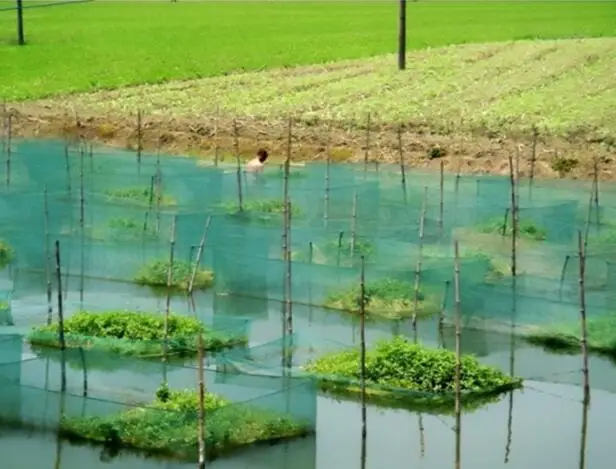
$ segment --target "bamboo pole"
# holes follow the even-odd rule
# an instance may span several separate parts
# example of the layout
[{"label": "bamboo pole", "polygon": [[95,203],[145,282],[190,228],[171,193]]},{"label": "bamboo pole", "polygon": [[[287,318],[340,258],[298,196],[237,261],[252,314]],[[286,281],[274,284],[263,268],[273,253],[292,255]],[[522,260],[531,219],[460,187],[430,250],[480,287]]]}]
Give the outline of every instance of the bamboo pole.
[{"label": "bamboo pole", "polygon": [[2,118],[2,148],[1,152],[3,155],[6,151],[7,145],[7,118],[8,110],[6,98],[4,98],[2,102],[2,112],[1,110]]},{"label": "bamboo pole", "polygon": [[72,191],[71,170],[70,159],[69,144],[66,136],[64,147],[65,168],[66,172],[67,184],[67,191],[70,198]]},{"label": "bamboo pole", "polygon": [[455,352],[456,356],[455,377],[455,465],[455,469],[460,469],[461,463],[461,315],[460,292],[460,273],[459,244],[456,240],[454,246],[454,277],[455,311]]},{"label": "bamboo pole", "polygon": [[365,140],[364,163],[364,172],[367,172],[370,152],[371,136],[370,130],[371,128],[371,116],[368,112],[366,120],[366,133]]},{"label": "bamboo pole", "polygon": [[579,469],[586,469],[586,449],[587,445],[588,423],[588,418],[590,399],[590,394],[586,395],[586,393],[583,402],[583,408],[580,441],[579,464]]},{"label": "bamboo pole", "polygon": [[205,245],[209,231],[211,223],[211,216],[208,216],[200,242],[198,249],[195,263],[193,266],[188,288],[188,295],[192,296],[195,278],[201,261]]},{"label": "bamboo pole", "polygon": [[330,203],[331,181],[331,161],[330,138],[328,133],[328,140],[326,150],[326,161],[325,182],[324,205],[324,221],[325,227],[327,227],[329,216]]},{"label": "bamboo pole", "polygon": [[238,206],[239,211],[242,212],[243,210],[243,199],[242,180],[241,171],[242,173],[241,164],[239,144],[239,132],[236,119],[233,120],[234,146],[236,161],[236,168],[237,184]]},{"label": "bamboo pole", "polygon": [[165,308],[164,325],[163,359],[164,364],[167,362],[169,327],[169,322],[171,302],[171,288],[173,284],[173,273],[175,252],[176,236],[176,229],[177,215],[173,215],[170,238],[169,253],[169,264],[167,270],[167,287]]},{"label": "bamboo pole", "polygon": [[403,199],[406,204],[407,200],[407,196],[406,173],[405,162],[403,145],[402,132],[402,123],[397,128],[397,140],[399,157],[399,161],[401,173],[401,181],[403,193]]},{"label": "bamboo pole", "polygon": [[221,105],[217,104],[216,109],[216,113],[214,127],[214,164],[217,168],[219,164],[220,155],[219,136],[218,134],[219,132],[220,110],[220,106]]},{"label": "bamboo pole", "polygon": [[585,248],[582,237],[582,231],[578,232],[579,278],[579,295],[580,307],[581,343],[581,348],[583,359],[583,386],[585,398],[590,395],[589,374],[589,360],[588,353],[587,330],[586,312],[585,289],[585,279],[586,259]]},{"label": "bamboo pole", "polygon": [[351,228],[350,253],[350,257],[353,258],[355,252],[357,237],[357,221],[358,201],[358,197],[356,192],[354,192],[353,199],[352,207]]},{"label": "bamboo pole", "polygon": [[599,192],[599,162],[597,157],[594,158],[593,167],[594,193],[594,200],[595,212],[597,228],[599,230],[601,225],[600,220],[600,215]]},{"label": "bamboo pole", "polygon": [[198,449],[199,453],[198,460],[198,469],[205,469],[206,448],[205,445],[205,374],[204,370],[205,366],[205,353],[203,339],[203,332],[198,332],[198,388],[199,408],[198,423]]},{"label": "bamboo pole", "polygon": [[53,313],[52,296],[52,277],[51,268],[52,264],[50,244],[50,229],[49,214],[48,191],[46,183],[44,189],[44,218],[45,240],[45,246],[46,266],[45,270],[46,274],[46,283],[47,305],[47,325],[51,325]]},{"label": "bamboo pole", "polygon": [[6,141],[7,139],[6,148],[6,188],[10,187],[11,177],[11,167],[12,145],[12,120],[13,116],[9,111],[7,118],[7,134]]},{"label": "bamboo pole", "polygon": [[64,325],[64,313],[63,306],[62,285],[61,262],[60,242],[56,239],[55,244],[56,272],[57,280],[57,286],[58,294],[57,292],[58,310],[58,328],[59,342],[61,353],[61,390],[62,392],[66,391],[66,361],[65,359],[66,347]]},{"label": "bamboo pole", "polygon": [[88,395],[88,373],[86,357],[83,347],[79,347],[79,351],[82,368],[83,374],[83,397],[87,397]]},{"label": "bamboo pole", "polygon": [[529,176],[529,194],[532,198],[532,191],[534,182],[536,161],[536,153],[537,149],[538,137],[539,133],[537,127],[533,124],[532,131],[532,135],[531,156]]},{"label": "bamboo pole", "polygon": [[445,319],[447,307],[447,300],[451,283],[451,281],[446,279],[445,283],[444,290],[440,311],[438,323],[438,334],[444,343],[444,337],[443,330]]},{"label": "bamboo pole", "polygon": [[142,133],[143,133],[142,124],[142,111],[139,109],[137,113],[137,157],[138,173],[139,175],[141,170],[142,154],[142,142],[143,138]]},{"label": "bamboo pole", "polygon": [[153,207],[154,199],[154,194],[156,179],[156,175],[151,177],[149,193],[148,208],[144,214],[143,237],[145,239],[148,227],[149,217]]},{"label": "bamboo pole", "polygon": [[517,245],[518,223],[518,214],[517,205],[515,172],[512,154],[508,154],[510,185],[511,207],[510,211],[512,222],[512,233],[511,256],[511,273],[514,278],[517,276]]},{"label": "bamboo pole", "polygon": [[360,314],[360,390],[361,408],[362,430],[361,432],[362,440],[366,438],[367,434],[367,421],[366,398],[366,353],[365,330],[366,300],[365,275],[365,258],[362,254],[360,262],[360,296],[359,300]]},{"label": "bamboo pole", "polygon": [[285,278],[286,286],[285,288],[286,292],[286,332],[289,337],[291,337],[293,333],[293,321],[292,298],[292,272],[291,249],[291,230],[290,228],[292,219],[291,212],[292,205],[290,201],[287,204],[287,209],[288,213],[287,218],[287,242],[286,265],[286,274]]},{"label": "bamboo pole", "polygon": [[89,152],[90,170],[92,174],[94,171],[94,157],[93,144],[90,144],[88,154]]},{"label": "bamboo pole", "polygon": [[163,189],[162,184],[162,173],[160,161],[160,152],[157,153],[156,174],[156,233],[159,234],[161,226],[161,215],[162,193]]},{"label": "bamboo pole", "polygon": [[84,167],[85,149],[80,145],[80,171],[79,175],[80,179],[80,216],[79,220],[80,230],[80,285],[79,289],[80,297],[80,303],[83,304],[84,296],[84,280],[85,258],[85,200],[84,177]]},{"label": "bamboo pole", "polygon": [[439,234],[439,238],[442,238],[443,231],[444,215],[444,163],[441,159],[440,164],[439,191],[439,215],[438,222]]},{"label": "bamboo pole", "polygon": [[415,271],[414,300],[412,318],[412,324],[415,340],[417,340],[417,312],[419,308],[421,273],[423,258],[423,245],[425,225],[425,220],[427,211],[428,187],[425,187],[419,226],[419,239],[418,256]]}]

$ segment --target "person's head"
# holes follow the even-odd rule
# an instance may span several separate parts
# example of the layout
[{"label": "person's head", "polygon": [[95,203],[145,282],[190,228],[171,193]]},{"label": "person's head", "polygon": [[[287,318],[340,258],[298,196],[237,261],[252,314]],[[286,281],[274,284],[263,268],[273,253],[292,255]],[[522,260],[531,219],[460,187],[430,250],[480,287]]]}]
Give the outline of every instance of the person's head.
[{"label": "person's head", "polygon": [[262,148],[257,151],[257,156],[260,163],[265,163],[265,162],[268,158],[268,152],[264,149]]}]

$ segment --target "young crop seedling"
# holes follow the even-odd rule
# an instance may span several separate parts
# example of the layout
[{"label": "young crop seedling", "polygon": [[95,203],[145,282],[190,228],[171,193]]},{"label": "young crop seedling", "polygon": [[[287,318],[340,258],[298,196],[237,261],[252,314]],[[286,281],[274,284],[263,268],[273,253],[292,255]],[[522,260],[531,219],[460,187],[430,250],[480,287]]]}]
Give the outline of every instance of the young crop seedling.
[{"label": "young crop seedling", "polygon": [[[243,203],[241,211],[237,202],[229,202],[218,205],[220,210],[229,215],[246,217],[247,219],[266,223],[273,221],[281,222],[285,211],[284,201],[275,199],[263,199],[261,200],[248,200]],[[295,205],[291,205],[291,218],[301,216],[301,211],[299,207]]]},{"label": "young crop seedling", "polygon": [[[169,261],[156,260],[152,261],[140,268],[133,281],[140,285],[162,288],[167,287],[168,279]],[[193,271],[194,263],[179,260],[174,262],[172,271],[171,288],[180,291],[188,291],[189,286]],[[214,272],[210,269],[198,267],[196,273],[193,285],[193,290],[205,290],[211,288],[214,283]]]},{"label": "young crop seedling", "polygon": [[[150,187],[134,187],[132,188],[115,189],[105,191],[108,201],[112,202],[143,206],[156,206],[158,203],[157,199],[158,195],[156,190],[152,191]],[[172,206],[176,204],[175,198],[167,194],[162,193],[160,196],[160,205],[165,206]]]},{"label": "young crop seedling", "polygon": [[0,240],[0,268],[4,268],[13,261],[14,257],[14,253],[13,249],[9,244],[9,243],[3,240]]},{"label": "young crop seedling", "polygon": [[[454,409],[456,356],[454,352],[443,349],[432,349],[413,343],[402,336],[380,342],[366,352],[366,396],[368,401],[376,404],[437,413],[449,413]],[[308,364],[304,369],[310,374],[316,377],[321,389],[336,396],[358,399],[360,395],[360,350],[353,349],[328,354]],[[505,391],[520,387],[522,382],[521,378],[511,377],[493,367],[480,364],[477,359],[471,356],[463,356],[461,364],[461,379],[462,401],[471,408],[492,401]]]},{"label": "young crop seedling", "polygon": [[[511,237],[513,233],[513,227],[509,216],[505,222],[505,218],[495,218],[483,223],[478,226],[478,231],[487,234],[494,234],[509,237]],[[547,230],[530,220],[520,220],[518,227],[518,234],[521,239],[524,239],[536,241],[545,241],[548,235]]]},{"label": "young crop seedling", "polygon": [[[80,348],[111,352],[126,355],[149,357],[163,357],[164,325],[164,316],[160,314],[129,311],[111,311],[99,312],[81,311],[64,321],[65,342],[68,349]],[[170,356],[184,357],[197,355],[198,334],[202,334],[205,350],[217,351],[246,344],[248,339],[244,336],[216,332],[205,327],[198,319],[186,316],[170,315],[168,319],[168,338],[167,351]],[[49,325],[35,327],[28,336],[29,342],[36,347],[60,348],[58,332],[59,325],[57,322]]]},{"label": "young crop seedling", "polygon": [[[419,317],[427,317],[438,313],[440,309],[439,302],[434,298],[420,291],[417,300],[417,307],[415,311],[415,292],[413,283],[394,279],[384,279],[371,282],[367,282],[365,288],[365,310],[367,314],[390,319],[399,319],[412,316],[414,312]],[[325,308],[340,310],[358,314],[361,301],[359,285],[355,285],[343,290],[333,292],[326,297],[324,304]]]},{"label": "young crop seedling", "polygon": [[[198,420],[199,398],[196,390],[171,390],[164,384],[157,390],[155,401],[144,407],[131,409],[104,417],[73,417],[61,419],[60,434],[71,439],[99,443],[119,449],[123,448],[141,450],[148,453],[166,455],[180,460],[193,461],[198,457]],[[259,407],[255,404],[233,403],[220,396],[208,392],[205,396],[205,409],[207,417],[206,436],[207,458],[213,459],[254,444],[272,444],[281,440],[305,436],[312,432],[310,424],[287,415]]]},{"label": "young crop seedling", "polygon": [[152,226],[147,226],[144,231],[144,222],[133,218],[114,217],[109,220],[108,225],[112,239],[134,240],[138,239],[149,240],[154,240],[159,238],[159,235]]}]

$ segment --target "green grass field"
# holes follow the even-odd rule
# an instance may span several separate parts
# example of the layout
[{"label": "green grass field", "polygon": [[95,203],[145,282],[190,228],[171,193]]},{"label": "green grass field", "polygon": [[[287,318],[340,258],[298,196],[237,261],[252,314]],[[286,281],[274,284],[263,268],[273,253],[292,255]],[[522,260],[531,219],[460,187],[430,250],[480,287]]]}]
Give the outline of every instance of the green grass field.
[{"label": "green grass field", "polygon": [[[314,2],[297,0],[290,2],[263,2],[253,1],[193,3],[100,2],[39,8],[27,8],[25,12],[27,47],[15,47],[15,11],[0,11],[0,98],[22,100],[59,94],[138,84],[205,77],[236,71],[308,64],[378,55],[396,51],[397,6],[395,2]],[[425,2],[409,3],[408,43],[410,50],[457,43],[474,43],[519,39],[616,35],[616,2]],[[0,7],[10,4],[5,0]]]}]

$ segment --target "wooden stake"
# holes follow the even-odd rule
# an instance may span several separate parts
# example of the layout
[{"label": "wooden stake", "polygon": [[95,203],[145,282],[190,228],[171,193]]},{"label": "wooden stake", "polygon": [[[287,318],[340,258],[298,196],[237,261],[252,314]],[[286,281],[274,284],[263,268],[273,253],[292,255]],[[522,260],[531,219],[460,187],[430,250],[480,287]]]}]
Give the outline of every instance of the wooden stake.
[{"label": "wooden stake", "polygon": [[443,328],[446,314],[447,306],[447,300],[451,283],[451,280],[445,280],[445,286],[443,296],[441,304],[440,312],[438,324],[438,332],[440,337],[443,338]]},{"label": "wooden stake", "polygon": [[65,164],[66,173],[67,181],[67,190],[69,197],[70,197],[72,193],[71,172],[69,146],[68,140],[65,140],[64,150]]},{"label": "wooden stake", "polygon": [[425,220],[427,208],[428,187],[425,187],[419,226],[419,238],[418,257],[416,265],[415,274],[414,296],[414,300],[412,316],[412,325],[416,341],[417,339],[417,312],[419,308],[420,286],[420,281],[422,265],[424,232],[425,226]]},{"label": "wooden stake", "polygon": [[532,190],[534,182],[535,171],[536,159],[536,154],[538,138],[539,133],[537,127],[533,125],[532,130],[532,137],[531,156],[529,178],[529,191],[532,198]]},{"label": "wooden stake", "polygon": [[205,366],[205,355],[203,339],[203,332],[198,332],[198,388],[199,408],[198,423],[198,449],[199,453],[198,460],[198,469],[205,469],[206,448],[205,447],[205,374],[204,370]]},{"label": "wooden stake", "polygon": [[444,163],[441,159],[440,164],[440,171],[439,194],[439,214],[438,223],[439,233],[439,237],[442,237],[444,218]]},{"label": "wooden stake", "polygon": [[218,104],[216,108],[216,114],[214,126],[214,164],[217,168],[219,164],[220,154],[219,139],[218,132],[219,128],[220,112],[220,105]]},{"label": "wooden stake", "polygon": [[93,144],[90,144],[88,153],[89,153],[90,168],[91,174],[94,170],[94,159]]},{"label": "wooden stake", "polygon": [[583,383],[584,395],[585,397],[590,395],[589,377],[589,362],[588,353],[587,330],[585,292],[585,281],[586,255],[581,230],[578,233],[579,279],[580,320],[581,328],[581,348],[583,359]]},{"label": "wooden stake", "polygon": [[81,243],[80,248],[80,303],[83,304],[84,294],[84,280],[85,258],[85,200],[84,177],[84,164],[85,150],[82,145],[80,149],[80,217],[79,221],[80,227],[80,238]]},{"label": "wooden stake", "polygon": [[170,310],[171,298],[171,288],[173,284],[173,272],[175,252],[176,234],[176,229],[177,215],[173,215],[172,222],[170,239],[169,258],[169,263],[167,273],[167,286],[165,310],[164,323],[164,332],[163,355],[163,362],[167,362],[168,343]]},{"label": "wooden stake", "polygon": [[600,229],[600,216],[599,193],[599,162],[597,157],[594,158],[593,169],[594,191],[594,202],[596,219],[597,229]]},{"label": "wooden stake", "polygon": [[583,409],[580,442],[579,465],[579,469],[586,469],[586,450],[587,444],[588,422],[588,416],[590,400],[590,394],[585,395],[583,401]]},{"label": "wooden stake", "polygon": [[61,368],[61,390],[63,393],[66,389],[66,363],[65,359],[66,347],[64,327],[63,301],[62,290],[61,259],[60,246],[60,242],[56,239],[55,244],[56,272],[58,295],[57,293],[58,309],[58,327],[59,343],[62,357]]},{"label": "wooden stake", "polygon": [[49,225],[50,225],[49,218],[49,214],[48,191],[46,183],[44,189],[44,221],[45,237],[46,273],[46,288],[48,308],[47,313],[47,326],[52,323],[53,310],[52,301],[52,261],[51,257]]},{"label": "wooden stake", "polygon": [[154,194],[156,179],[156,175],[151,177],[149,193],[148,208],[144,215],[143,236],[144,241],[147,233],[149,217],[153,207],[154,199]]},{"label": "wooden stake", "polygon": [[243,211],[243,201],[242,182],[241,171],[242,173],[241,165],[239,143],[239,132],[236,119],[233,120],[234,145],[236,160],[237,187],[238,203],[238,208],[240,212]]},{"label": "wooden stake", "polygon": [[398,151],[399,153],[399,161],[401,173],[401,180],[404,200],[405,204],[407,201],[407,196],[406,175],[405,162],[403,146],[402,133],[402,123],[397,128]]},{"label": "wooden stake", "polygon": [[292,272],[291,249],[291,222],[292,218],[291,211],[292,206],[290,200],[287,204],[287,209],[288,213],[287,218],[287,243],[286,266],[286,284],[285,288],[286,292],[286,332],[289,337],[291,337],[293,333],[293,322],[292,299]]},{"label": "wooden stake", "polygon": [[352,211],[351,230],[350,251],[350,255],[352,259],[355,252],[357,236],[357,221],[358,201],[358,197],[355,191],[353,196]]},{"label": "wooden stake", "polygon": [[510,208],[512,223],[512,233],[511,256],[511,271],[512,277],[516,277],[517,273],[517,245],[518,223],[516,189],[516,182],[514,172],[514,167],[512,155],[508,154],[510,177],[511,210]]},{"label": "wooden stake", "polygon": [[460,469],[461,463],[461,315],[460,292],[460,271],[459,248],[458,240],[454,242],[454,284],[455,306],[455,350],[456,356],[455,379],[455,447],[455,469]]},{"label": "wooden stake", "polygon": [[364,162],[364,172],[367,172],[370,150],[370,137],[371,117],[370,113],[367,114],[366,125],[366,139],[365,143]]},{"label": "wooden stake", "polygon": [[138,109],[137,118],[137,156],[138,172],[139,174],[141,169],[142,151],[142,132],[143,134],[142,125],[142,111]]},{"label": "wooden stake", "polygon": [[329,133],[328,135],[328,143],[326,149],[326,162],[325,183],[324,206],[324,218],[325,226],[327,227],[329,217],[331,182],[331,154],[329,142]]},{"label": "wooden stake", "polygon": [[12,119],[13,117],[10,111],[7,118],[7,134],[6,141],[7,139],[6,148],[6,188],[10,187],[11,177],[10,178],[11,172],[11,166],[12,144]]},{"label": "wooden stake", "polygon": [[88,395],[88,374],[86,358],[85,353],[83,347],[79,347],[79,352],[82,366],[83,376],[83,397],[87,397]]},{"label": "wooden stake", "polygon": [[2,113],[1,111],[2,117],[2,154],[6,153],[7,145],[7,128],[8,120],[7,118],[8,114],[8,110],[6,98],[4,98],[2,102]]},{"label": "wooden stake", "polygon": [[156,233],[159,234],[161,225],[161,215],[162,193],[163,189],[162,184],[162,172],[160,162],[160,151],[157,154],[157,160],[156,167],[157,165],[156,176]]},{"label": "wooden stake", "polygon": [[208,216],[205,225],[202,237],[200,241],[199,247],[197,253],[196,260],[192,272],[188,288],[188,295],[192,297],[194,283],[199,266],[200,265],[206,240],[209,232],[211,221],[211,216]]},{"label": "wooden stake", "polygon": [[360,262],[360,296],[359,300],[360,326],[360,388],[362,431],[362,439],[365,439],[367,434],[367,430],[366,391],[366,353],[365,330],[366,300],[365,275],[365,258],[362,254]]}]

